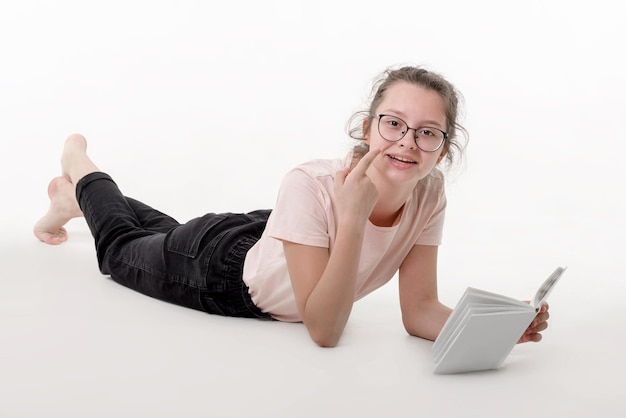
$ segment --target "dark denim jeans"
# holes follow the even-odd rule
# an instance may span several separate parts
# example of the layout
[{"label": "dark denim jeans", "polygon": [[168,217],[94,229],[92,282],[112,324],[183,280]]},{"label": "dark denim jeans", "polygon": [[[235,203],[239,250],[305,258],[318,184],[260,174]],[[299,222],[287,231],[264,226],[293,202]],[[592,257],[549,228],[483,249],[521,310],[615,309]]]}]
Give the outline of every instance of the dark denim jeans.
[{"label": "dark denim jeans", "polygon": [[76,192],[78,202],[94,238],[100,272],[111,276],[118,283],[152,297],[187,307],[219,315],[271,319],[269,315],[262,312],[255,306],[242,279],[243,265],[247,251],[258,241],[266,225],[270,210],[264,210],[241,214],[226,213],[220,214],[211,213],[182,224],[170,217],[136,200],[123,196],[111,177],[104,173],[97,172],[87,175],[77,183]]}]

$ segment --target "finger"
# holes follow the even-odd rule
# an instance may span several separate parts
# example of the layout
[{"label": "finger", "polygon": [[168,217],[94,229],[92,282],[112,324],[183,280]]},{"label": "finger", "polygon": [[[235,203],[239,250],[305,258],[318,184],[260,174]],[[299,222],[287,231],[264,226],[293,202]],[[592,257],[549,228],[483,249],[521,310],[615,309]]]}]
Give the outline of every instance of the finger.
[{"label": "finger", "polygon": [[548,325],[548,320],[546,317],[545,319],[537,317],[537,318],[533,320],[528,327],[528,329],[533,329],[538,326],[536,325],[542,324],[546,324],[546,328]]},{"label": "finger", "polygon": [[336,172],[336,173],[334,182],[336,187],[339,186],[339,187],[343,185],[347,176],[350,171],[350,169],[349,168],[345,168],[343,169]]},{"label": "finger", "polygon": [[533,324],[535,324],[541,322],[545,322],[549,319],[550,315],[548,312],[545,312],[537,314],[533,322]]},{"label": "finger", "polygon": [[365,154],[357,164],[352,171],[357,174],[364,175],[369,167],[377,156],[384,150],[389,147],[380,147],[374,148],[369,150],[367,154]]},{"label": "finger", "polygon": [[544,321],[542,322],[533,322],[527,329],[525,333],[529,334],[543,331],[548,328],[548,323]]},{"label": "finger", "polygon": [[346,177],[350,171],[351,170],[347,167],[346,167],[342,169],[336,172],[336,178],[340,180],[345,180]]},{"label": "finger", "polygon": [[538,333],[533,333],[529,334],[525,334],[520,337],[518,341],[518,343],[534,342],[538,342],[542,340],[542,334]]}]

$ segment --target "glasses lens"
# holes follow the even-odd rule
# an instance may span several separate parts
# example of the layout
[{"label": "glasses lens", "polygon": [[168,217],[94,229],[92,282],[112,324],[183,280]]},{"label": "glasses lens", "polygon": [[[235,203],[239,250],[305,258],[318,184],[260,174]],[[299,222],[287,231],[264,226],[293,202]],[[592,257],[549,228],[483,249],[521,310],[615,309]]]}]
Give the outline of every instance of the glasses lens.
[{"label": "glasses lens", "polygon": [[417,144],[420,149],[431,152],[436,150],[440,147],[443,142],[444,138],[444,133],[436,129],[432,128],[417,128]]},{"label": "glasses lens", "polygon": [[385,140],[395,142],[400,140],[405,134],[407,130],[407,126],[405,122],[398,118],[392,116],[382,115],[379,120],[379,133]]}]

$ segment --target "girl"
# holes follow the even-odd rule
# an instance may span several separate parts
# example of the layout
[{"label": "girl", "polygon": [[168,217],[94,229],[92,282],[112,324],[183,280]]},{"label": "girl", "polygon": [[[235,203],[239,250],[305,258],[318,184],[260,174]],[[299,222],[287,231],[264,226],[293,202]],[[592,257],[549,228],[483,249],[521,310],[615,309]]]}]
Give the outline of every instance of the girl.
[{"label": "girl", "polygon": [[[60,244],[68,238],[64,225],[71,218],[84,216],[94,238],[100,271],[122,284],[150,296],[214,314],[262,318],[304,323],[313,341],[322,346],[336,346],[344,329],[354,302],[389,281],[398,271],[403,324],[409,334],[434,341],[451,311],[437,300],[437,252],[441,238],[446,202],[443,176],[436,166],[444,159],[451,163],[461,149],[456,132],[465,130],[457,123],[458,94],[452,85],[439,75],[418,67],[404,67],[386,71],[376,84],[369,110],[355,115],[350,135],[360,142],[345,160],[314,160],[296,167],[285,176],[274,209],[241,214],[207,214],[184,224],[133,199],[123,196],[111,177],[99,170],[86,153],[86,140],[77,134],[67,138],[61,160],[63,176],[53,179],[48,188],[51,203],[48,213],[34,226],[35,237],[48,244]],[[549,315],[545,305],[519,342],[539,341]]]}]

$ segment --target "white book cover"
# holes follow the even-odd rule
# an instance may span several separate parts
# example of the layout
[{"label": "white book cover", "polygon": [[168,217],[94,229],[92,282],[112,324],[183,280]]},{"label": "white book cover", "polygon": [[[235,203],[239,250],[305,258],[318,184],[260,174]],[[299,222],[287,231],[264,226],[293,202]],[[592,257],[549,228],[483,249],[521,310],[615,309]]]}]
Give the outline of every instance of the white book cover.
[{"label": "white book cover", "polygon": [[563,267],[558,267],[544,282],[536,293],[532,304],[494,293],[468,287],[449,317],[433,345],[433,352],[435,364],[434,373],[439,374],[459,373],[499,368],[535,317],[539,309],[565,270]]}]

